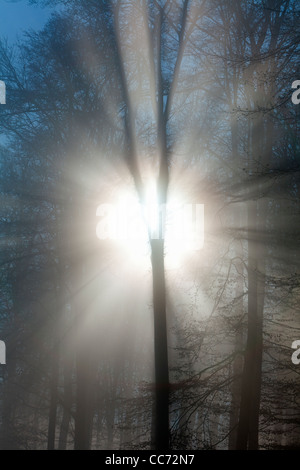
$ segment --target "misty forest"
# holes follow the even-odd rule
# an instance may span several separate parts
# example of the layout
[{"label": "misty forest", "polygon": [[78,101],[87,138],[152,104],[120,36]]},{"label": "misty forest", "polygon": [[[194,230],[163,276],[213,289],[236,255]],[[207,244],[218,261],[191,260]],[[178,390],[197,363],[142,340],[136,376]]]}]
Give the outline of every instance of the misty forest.
[{"label": "misty forest", "polygon": [[[52,15],[40,30],[29,29],[13,45],[0,36],[0,80],[6,84],[6,104],[0,105],[0,189],[1,193],[0,308],[0,339],[6,347],[6,363],[0,365],[0,449],[198,450],[300,449],[300,360],[291,344],[300,339],[299,303],[300,297],[300,175],[299,106],[292,101],[292,83],[300,77],[300,4],[295,0],[33,0],[31,4],[53,8]],[[146,236],[134,236],[134,227],[130,237],[96,236],[104,214],[98,208],[133,203],[145,208],[149,184],[154,188],[153,205],[166,207],[173,202],[203,207],[203,243],[196,247],[177,236],[177,230],[162,230],[167,220],[159,215],[159,237],[146,227]]]}]

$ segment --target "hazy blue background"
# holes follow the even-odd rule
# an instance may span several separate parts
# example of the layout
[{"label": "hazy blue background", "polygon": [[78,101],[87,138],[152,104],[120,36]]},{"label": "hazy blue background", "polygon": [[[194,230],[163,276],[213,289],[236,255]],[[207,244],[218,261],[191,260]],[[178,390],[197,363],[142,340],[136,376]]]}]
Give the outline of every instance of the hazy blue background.
[{"label": "hazy blue background", "polygon": [[54,8],[42,7],[35,5],[30,5],[27,0],[0,0],[0,38],[7,38],[10,44],[14,43],[18,38],[20,41],[25,30],[32,29],[37,30],[43,27],[50,15],[54,10]]}]

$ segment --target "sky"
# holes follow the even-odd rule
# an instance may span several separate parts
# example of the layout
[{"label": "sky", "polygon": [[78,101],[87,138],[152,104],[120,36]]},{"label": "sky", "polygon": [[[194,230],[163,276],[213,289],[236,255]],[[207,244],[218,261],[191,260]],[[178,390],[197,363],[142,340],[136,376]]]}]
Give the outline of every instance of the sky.
[{"label": "sky", "polygon": [[43,8],[36,5],[30,5],[28,0],[0,0],[0,38],[7,38],[10,44],[12,44],[18,39],[22,39],[23,32],[29,29],[39,30],[43,27],[54,8],[44,7]]},{"label": "sky", "polygon": [[[0,0],[0,39],[7,39],[10,45],[12,45],[18,40],[22,40],[22,37],[25,31],[29,29],[38,30],[44,26],[54,9],[55,8],[43,7],[43,8],[36,5],[31,5],[28,0]],[[0,135],[0,144],[4,144],[5,140],[3,135]]]}]

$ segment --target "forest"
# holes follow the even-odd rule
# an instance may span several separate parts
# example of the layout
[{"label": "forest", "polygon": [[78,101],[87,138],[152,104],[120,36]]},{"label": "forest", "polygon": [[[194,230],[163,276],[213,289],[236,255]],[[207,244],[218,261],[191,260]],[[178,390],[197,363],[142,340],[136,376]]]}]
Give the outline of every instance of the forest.
[{"label": "forest", "polygon": [[[300,450],[300,257],[300,104],[300,3],[296,0],[27,0],[54,11],[40,30],[29,29],[12,45],[0,34],[0,190],[1,194],[0,244],[0,450]],[[121,206],[121,215],[131,203],[146,207],[150,185],[153,189],[153,208],[175,204],[201,207],[201,242],[198,247],[179,238],[181,222],[165,232],[166,218],[154,213],[160,236],[154,237],[147,218],[144,236],[121,237],[99,237],[99,224],[103,219],[101,208]]]}]

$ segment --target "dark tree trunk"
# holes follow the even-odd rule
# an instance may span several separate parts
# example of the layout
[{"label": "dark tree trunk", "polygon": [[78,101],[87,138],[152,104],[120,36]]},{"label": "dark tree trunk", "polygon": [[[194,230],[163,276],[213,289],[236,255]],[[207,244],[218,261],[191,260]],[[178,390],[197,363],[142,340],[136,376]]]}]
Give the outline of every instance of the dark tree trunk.
[{"label": "dark tree trunk", "polygon": [[[261,348],[259,330],[258,312],[257,271],[257,243],[252,232],[248,244],[248,322],[247,341],[244,360],[240,412],[237,440],[237,450],[248,450],[249,431],[250,423],[250,417],[253,410],[253,392],[256,386],[255,382],[257,377],[257,369],[256,360],[259,359]],[[248,208],[248,223],[252,228],[257,215],[257,203],[250,200]]]},{"label": "dark tree trunk", "polygon": [[77,355],[76,361],[77,379],[76,404],[75,429],[75,437],[74,444],[75,450],[89,450],[90,446],[91,416],[91,400],[90,385],[91,381],[90,364],[89,344],[85,343],[80,345]]},{"label": "dark tree trunk", "polygon": [[59,450],[67,450],[67,442],[68,436],[71,417],[72,397],[72,384],[71,380],[72,374],[71,364],[66,360],[66,365],[64,371],[64,385],[63,414],[60,428],[59,441],[58,446]]},{"label": "dark tree trunk", "polygon": [[153,428],[154,434],[153,438],[153,443],[156,450],[167,450],[169,447],[169,378],[168,361],[167,338],[166,301],[164,263],[164,239],[158,239],[156,240],[151,240],[152,256],[153,294],[154,320],[154,337],[155,359],[155,399],[154,424]]},{"label": "dark tree trunk", "polygon": [[[263,349],[263,316],[265,296],[265,284],[266,254],[266,243],[263,238],[258,245],[256,250],[257,254],[256,268],[257,268],[256,278],[257,286],[257,303],[256,350],[256,354],[253,374],[252,393],[252,411],[249,424],[249,449],[256,450],[259,448],[259,423],[260,407],[261,393],[262,371]],[[265,200],[260,200],[258,204],[258,213],[257,217],[258,223],[258,233],[263,233],[267,238],[267,229],[266,224],[268,208],[268,202]]]},{"label": "dark tree trunk", "polygon": [[16,358],[11,352],[10,344],[8,342],[7,347],[7,355],[10,359],[9,363],[5,367],[3,375],[3,384],[0,384],[4,394],[1,396],[2,402],[2,412],[0,416],[1,420],[0,437],[0,450],[18,450],[19,446],[16,438],[14,429],[15,419],[15,404],[16,400],[15,389],[13,386],[16,376],[17,363]]},{"label": "dark tree trunk", "polygon": [[239,418],[239,411],[241,396],[241,382],[240,377],[242,370],[242,362],[241,353],[238,352],[242,350],[242,327],[240,327],[236,333],[235,342],[236,357],[235,357],[232,369],[232,372],[234,377],[233,382],[231,388],[231,395],[230,418],[230,430],[229,441],[228,446],[229,450],[236,450],[237,434],[237,429]]},{"label": "dark tree trunk", "polygon": [[[76,376],[76,396],[75,429],[74,446],[75,450],[88,450],[90,447],[90,440],[92,409],[92,396],[91,392],[92,386],[92,358],[94,339],[93,331],[86,323],[86,319],[89,315],[87,297],[86,287],[81,287],[77,301],[76,332],[76,354],[75,358]],[[81,286],[84,285],[82,281]]]},{"label": "dark tree trunk", "polygon": [[54,346],[52,354],[52,370],[50,396],[49,422],[48,425],[48,443],[47,450],[55,450],[55,437],[57,418],[58,393],[59,368],[59,354],[56,348]]}]

